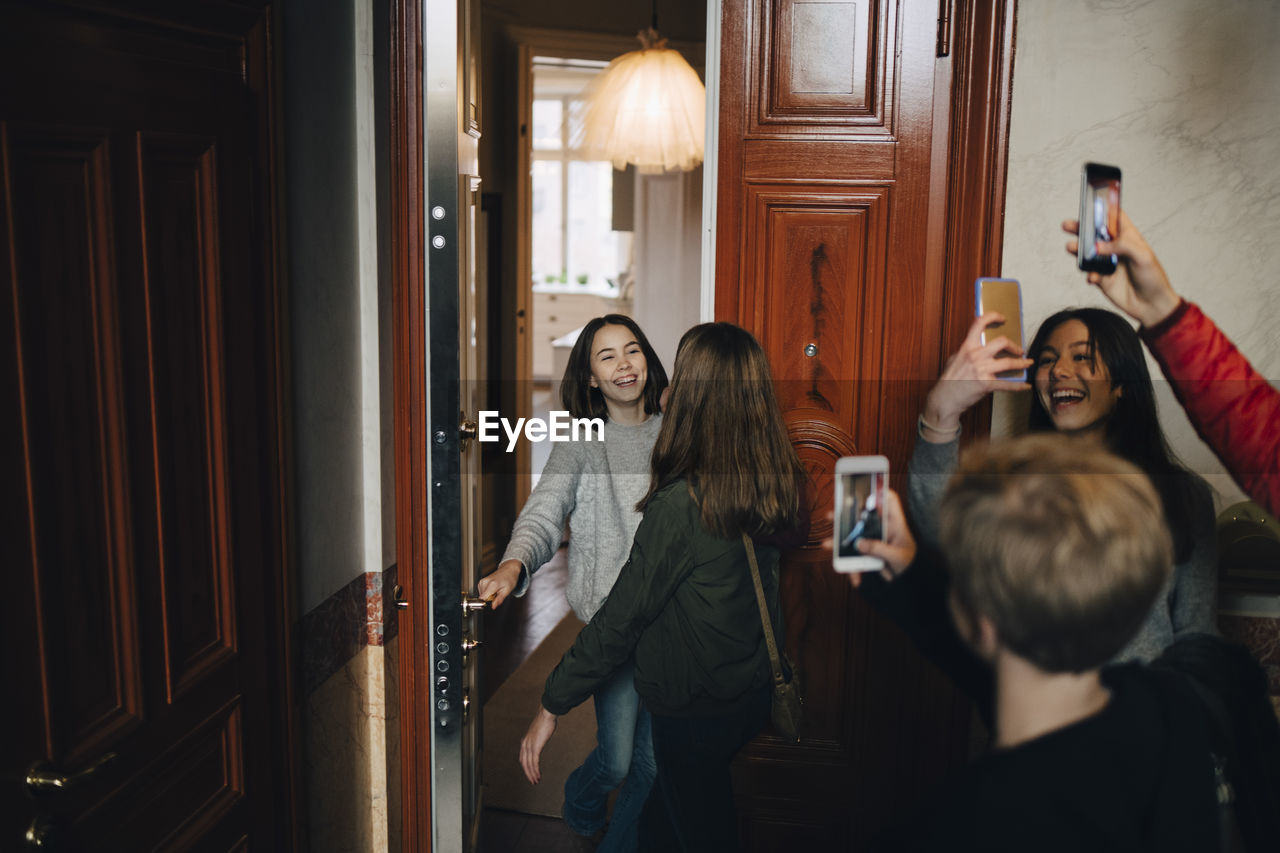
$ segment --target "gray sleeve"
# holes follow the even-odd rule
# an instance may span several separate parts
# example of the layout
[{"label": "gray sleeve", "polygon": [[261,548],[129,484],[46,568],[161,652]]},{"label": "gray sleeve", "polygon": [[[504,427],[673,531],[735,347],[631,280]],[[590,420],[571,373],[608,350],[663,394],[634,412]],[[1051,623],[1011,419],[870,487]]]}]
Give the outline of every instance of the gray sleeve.
[{"label": "gray sleeve", "polygon": [[558,442],[553,444],[548,460],[537,483],[516,520],[510,541],[500,561],[518,559],[524,567],[520,581],[514,593],[517,598],[527,593],[531,574],[550,560],[560,546],[566,521],[576,505],[577,489],[581,476],[584,459],[575,442]]},{"label": "gray sleeve", "polygon": [[948,482],[957,465],[959,446],[959,439],[944,443],[932,443],[917,435],[912,455],[908,467],[907,513],[916,534],[928,542],[936,544],[939,538],[939,509]]},{"label": "gray sleeve", "polygon": [[1175,639],[1189,633],[1218,633],[1216,618],[1217,607],[1218,557],[1214,508],[1209,486],[1201,479],[1195,476],[1196,504],[1191,521],[1193,528],[1193,547],[1188,559],[1174,566],[1175,580],[1171,610],[1171,621]]}]

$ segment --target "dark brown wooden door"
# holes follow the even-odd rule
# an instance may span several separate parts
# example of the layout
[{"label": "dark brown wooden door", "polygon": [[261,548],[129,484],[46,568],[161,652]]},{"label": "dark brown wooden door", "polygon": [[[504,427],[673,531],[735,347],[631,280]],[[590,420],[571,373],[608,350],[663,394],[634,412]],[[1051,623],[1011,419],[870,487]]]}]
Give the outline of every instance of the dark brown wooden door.
[{"label": "dark brown wooden door", "polygon": [[[0,4],[0,259],[4,449],[6,589],[3,608],[7,706],[18,713],[4,737],[0,785],[0,849],[285,851],[295,848],[289,638],[280,294],[275,272],[271,120],[270,11],[263,2]],[[27,780],[34,767],[46,782]]]},{"label": "dark brown wooden door", "polygon": [[843,455],[888,455],[899,485],[914,438],[914,419],[949,338],[952,315],[964,316],[972,274],[986,274],[947,256],[950,217],[960,217],[949,167],[967,134],[952,132],[953,85],[967,78],[951,68],[949,35],[938,19],[953,4],[936,0],[873,0],[867,3],[795,0],[724,0],[717,222],[716,314],[753,330],[769,354],[793,440],[812,474],[813,544],[783,567],[782,594],[789,648],[804,675],[805,725],[799,746],[765,735],[748,748],[736,768],[739,805],[750,850],[855,850],[954,765],[966,759],[969,747],[969,704],[944,677],[916,654],[902,634],[859,599],[816,543],[829,536],[833,463]]}]

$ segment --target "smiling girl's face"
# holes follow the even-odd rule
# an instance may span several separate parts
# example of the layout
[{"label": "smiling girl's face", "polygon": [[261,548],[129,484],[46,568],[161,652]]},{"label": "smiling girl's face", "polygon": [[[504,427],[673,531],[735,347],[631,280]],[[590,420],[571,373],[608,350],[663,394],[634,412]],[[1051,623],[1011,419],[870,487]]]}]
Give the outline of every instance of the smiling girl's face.
[{"label": "smiling girl's face", "polygon": [[591,387],[600,389],[611,421],[623,423],[643,421],[645,417],[643,394],[647,379],[647,363],[641,347],[632,331],[623,325],[605,324],[598,329],[591,344]]},{"label": "smiling girl's face", "polygon": [[1072,318],[1062,323],[1052,330],[1035,363],[1034,388],[1041,404],[1057,431],[1076,433],[1101,429],[1121,395],[1121,389],[1113,386],[1107,366],[1097,354],[1090,352],[1090,334],[1088,328],[1081,320]]}]

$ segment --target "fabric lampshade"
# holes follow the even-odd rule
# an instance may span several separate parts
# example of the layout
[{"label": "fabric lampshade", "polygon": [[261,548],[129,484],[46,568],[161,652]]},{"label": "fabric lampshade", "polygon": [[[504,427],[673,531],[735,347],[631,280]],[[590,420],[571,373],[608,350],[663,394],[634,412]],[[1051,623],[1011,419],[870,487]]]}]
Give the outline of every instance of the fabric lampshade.
[{"label": "fabric lampshade", "polygon": [[588,156],[610,160],[618,170],[633,163],[642,174],[691,169],[702,163],[705,137],[705,87],[693,69],[677,50],[665,48],[666,40],[659,40],[654,30],[640,34],[644,48],[618,56],[600,74],[591,87],[582,121],[580,146]]}]

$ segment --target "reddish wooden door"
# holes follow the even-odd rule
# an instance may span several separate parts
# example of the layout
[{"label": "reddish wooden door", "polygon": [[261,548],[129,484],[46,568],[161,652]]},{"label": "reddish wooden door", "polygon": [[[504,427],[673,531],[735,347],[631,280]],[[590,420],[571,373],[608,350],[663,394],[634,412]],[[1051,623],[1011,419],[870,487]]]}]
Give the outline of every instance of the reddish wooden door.
[{"label": "reddish wooden door", "polygon": [[[6,579],[2,621],[7,654],[6,705],[18,713],[5,737],[0,780],[0,849],[9,850],[295,849],[290,680],[280,295],[275,274],[271,119],[270,14],[264,3],[5,4],[0,7],[0,276],[4,349],[0,385],[3,396]],[[26,781],[34,767],[47,782]]]},{"label": "reddish wooden door", "polygon": [[[972,77],[989,70],[1005,43],[992,34],[1013,22],[1003,4],[990,4],[980,16],[966,12],[960,48],[981,43],[988,66],[952,72],[949,34],[939,20],[950,0],[873,0],[867,3],[796,0],[724,0],[715,312],[754,331],[769,354],[792,436],[813,478],[814,519],[822,519],[831,506],[834,460],[854,454],[887,454],[900,483],[914,437],[914,419],[958,319],[971,310],[969,281],[998,260],[998,253],[944,252],[956,224],[985,210],[963,208],[960,156],[976,137],[986,155],[1000,152],[983,133],[972,135],[952,119],[970,115],[972,104],[953,110]],[[812,546],[783,568],[782,589],[788,644],[805,677],[805,725],[801,744],[792,746],[766,735],[750,746],[736,768],[739,804],[751,850],[854,849],[969,753],[969,704],[950,682],[916,654],[900,632],[868,607],[831,568],[829,555]],[[982,78],[982,108],[999,118],[1000,74]],[[817,522],[814,543],[830,535],[830,524]],[[1004,193],[999,181],[978,196]]]}]

